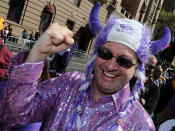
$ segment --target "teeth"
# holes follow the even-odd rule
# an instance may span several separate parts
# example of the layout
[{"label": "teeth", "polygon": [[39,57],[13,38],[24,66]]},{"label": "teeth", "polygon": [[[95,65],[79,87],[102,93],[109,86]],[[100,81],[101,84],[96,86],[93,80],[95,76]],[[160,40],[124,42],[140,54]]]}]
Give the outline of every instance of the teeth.
[{"label": "teeth", "polygon": [[115,75],[108,73],[104,71],[104,73],[107,77],[111,77],[112,78],[117,77]]}]

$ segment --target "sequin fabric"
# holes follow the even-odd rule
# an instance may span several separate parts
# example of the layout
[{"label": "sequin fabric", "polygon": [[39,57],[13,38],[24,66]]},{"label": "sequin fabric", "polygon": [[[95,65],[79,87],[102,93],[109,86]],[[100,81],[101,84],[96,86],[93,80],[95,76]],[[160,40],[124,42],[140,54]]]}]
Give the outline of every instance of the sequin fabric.
[{"label": "sequin fabric", "polygon": [[[6,87],[3,98],[2,102],[0,104],[0,120],[6,128],[9,127],[21,125],[24,125],[35,122],[39,122],[45,120],[44,130],[57,131],[63,130],[65,131],[70,130],[77,131],[76,125],[75,123],[71,129],[71,116],[77,111],[75,107],[78,97],[78,88],[82,85],[83,81],[84,74],[79,72],[66,73],[60,77],[48,80],[41,83],[38,82],[38,78],[41,72],[42,68],[44,64],[43,62],[33,64],[29,63],[22,64],[25,58],[26,53],[21,53],[14,58],[13,58],[10,65],[9,74],[9,80]],[[107,96],[103,97],[96,101],[94,101],[93,96],[93,92],[90,87],[86,90],[86,94],[81,108],[82,110],[80,115],[82,128],[79,130],[86,131],[111,131],[116,130],[117,125],[120,125],[123,131],[154,131],[155,129],[152,120],[136,99],[130,107],[130,111],[123,120],[119,119],[118,116],[119,111],[123,108],[129,96],[130,92],[129,86],[127,86],[111,96]]]}]

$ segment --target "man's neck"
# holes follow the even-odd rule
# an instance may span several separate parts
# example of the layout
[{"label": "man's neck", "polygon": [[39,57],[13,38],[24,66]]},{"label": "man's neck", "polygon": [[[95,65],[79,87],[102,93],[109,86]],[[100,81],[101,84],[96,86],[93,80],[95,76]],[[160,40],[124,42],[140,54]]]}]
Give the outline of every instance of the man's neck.
[{"label": "man's neck", "polygon": [[93,83],[92,87],[90,88],[92,88],[93,96],[94,100],[96,101],[105,96],[111,96],[112,94],[103,93],[103,92],[98,89],[99,88],[101,87],[96,87],[94,83]]},{"label": "man's neck", "polygon": [[95,90],[97,89],[92,87],[93,93],[93,97],[95,101],[96,101],[102,97],[105,96],[105,95],[100,92],[97,90]]}]

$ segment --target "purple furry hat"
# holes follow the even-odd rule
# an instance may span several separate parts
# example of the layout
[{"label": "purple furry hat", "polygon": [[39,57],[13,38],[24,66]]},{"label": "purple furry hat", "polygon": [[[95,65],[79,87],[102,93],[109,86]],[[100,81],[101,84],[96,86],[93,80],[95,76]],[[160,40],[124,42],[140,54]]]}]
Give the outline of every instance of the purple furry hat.
[{"label": "purple furry hat", "polygon": [[135,75],[137,79],[135,86],[132,92],[133,92],[137,98],[138,94],[143,87],[143,83],[145,79],[145,73],[144,69],[145,63],[146,62],[148,58],[150,53],[153,54],[157,53],[161,51],[166,48],[169,43],[171,38],[171,33],[167,26],[164,30],[164,33],[161,39],[156,41],[151,41],[151,31],[144,25],[135,20],[128,19],[122,18],[110,17],[104,28],[100,23],[98,17],[99,11],[101,6],[100,3],[96,3],[92,9],[90,14],[89,21],[90,28],[92,32],[96,38],[95,47],[94,45],[95,50],[89,62],[86,71],[85,82],[86,84],[89,75],[91,74],[96,57],[98,48],[107,42],[107,41],[118,42],[127,46],[133,50],[141,61],[142,63],[136,71]]}]

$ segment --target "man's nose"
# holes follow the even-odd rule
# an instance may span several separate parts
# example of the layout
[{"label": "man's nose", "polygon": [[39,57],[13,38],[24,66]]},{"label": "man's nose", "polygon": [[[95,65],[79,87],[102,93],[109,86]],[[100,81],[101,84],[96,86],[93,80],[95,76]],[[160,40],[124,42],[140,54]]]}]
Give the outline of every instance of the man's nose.
[{"label": "man's nose", "polygon": [[106,64],[107,68],[109,71],[116,70],[118,68],[118,64],[116,62],[116,58],[115,57],[111,58],[113,59],[107,60]]}]

